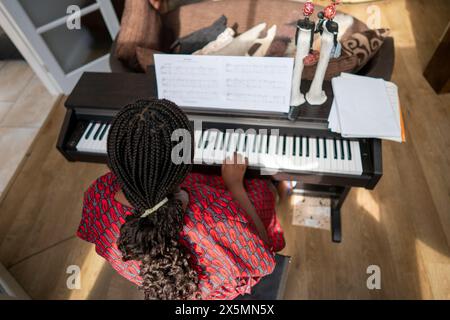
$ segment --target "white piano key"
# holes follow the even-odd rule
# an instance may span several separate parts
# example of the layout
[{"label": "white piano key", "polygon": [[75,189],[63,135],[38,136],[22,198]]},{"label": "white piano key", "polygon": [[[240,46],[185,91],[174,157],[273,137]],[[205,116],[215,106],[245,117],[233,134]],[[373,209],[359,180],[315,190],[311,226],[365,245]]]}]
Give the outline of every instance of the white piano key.
[{"label": "white piano key", "polygon": [[344,151],[343,169],[343,171],[346,173],[351,172],[351,167],[350,162],[352,162],[348,159],[349,155],[349,152],[348,145],[346,140],[343,141]]},{"label": "white piano key", "polygon": [[245,144],[246,134],[244,133],[239,133],[238,138],[237,148],[236,149],[237,153],[243,157],[245,157]]},{"label": "white piano key", "polygon": [[352,158],[355,159],[355,173],[361,175],[363,172],[361,156],[360,146],[358,141],[352,141],[353,146],[354,144],[354,148],[352,151]]},{"label": "white piano key", "polygon": [[108,136],[111,126],[112,125],[108,124],[101,140],[101,147],[102,153],[107,153],[107,144]]},{"label": "white piano key", "polygon": [[84,131],[81,137],[76,146],[76,150],[80,151],[84,151],[87,139],[86,138],[87,133],[91,128],[94,124],[94,122],[90,122]]},{"label": "white piano key", "polygon": [[214,163],[217,164],[222,164],[224,159],[224,151],[223,147],[224,141],[224,133],[222,132],[217,132],[216,144],[216,148],[215,148],[213,153]]},{"label": "white piano key", "polygon": [[105,129],[106,125],[106,123],[102,123],[98,130],[94,136],[94,142],[92,148],[93,151],[97,153],[101,153],[101,145],[100,136],[104,129]]},{"label": "white piano key", "polygon": [[287,136],[286,139],[286,150],[284,167],[287,169],[292,170],[294,167],[294,138],[291,136]]},{"label": "white piano key", "polygon": [[334,160],[333,155],[333,140],[331,139],[326,139],[327,151],[327,157],[324,162],[324,169],[328,172],[333,172],[332,161]]},{"label": "white piano key", "polygon": [[94,138],[95,134],[99,128],[101,124],[97,122],[94,126],[93,129],[86,142],[86,146],[85,147],[87,152],[93,152],[95,143]]},{"label": "white piano key", "polygon": [[203,134],[201,130],[196,130],[194,133],[194,141],[195,145],[194,152],[194,163],[199,164],[201,163],[202,159],[202,149],[201,151],[202,134]]},{"label": "white piano key", "polygon": [[245,148],[245,155],[247,158],[250,166],[250,157],[253,151],[253,149],[255,141],[255,134],[251,133],[248,133],[247,136],[247,140]]},{"label": "white piano key", "polygon": [[276,135],[270,135],[269,138],[269,144],[267,152],[266,165],[268,168],[272,168],[273,169],[277,168],[276,165],[275,161],[277,149],[278,140],[278,136]]},{"label": "white piano key", "polygon": [[284,161],[285,157],[283,156],[284,142],[284,136],[280,136],[282,135],[278,136],[277,148],[275,156],[275,162],[276,168],[280,168],[280,169],[284,167]]},{"label": "white piano key", "polygon": [[249,157],[249,165],[254,166],[259,166],[259,159],[261,151],[262,139],[262,135],[260,134],[256,134],[254,140],[253,147]]},{"label": "white piano key", "polygon": [[238,141],[239,133],[234,132],[230,134],[229,142],[226,153],[226,158],[234,159],[233,158],[233,156],[236,151]]},{"label": "white piano key", "polygon": [[266,165],[270,162],[268,152],[268,146],[267,148],[269,138],[268,134],[263,134],[261,137],[261,150],[260,150],[258,162],[260,166],[264,168],[268,166]]},{"label": "white piano key", "polygon": [[231,135],[232,133],[228,131],[226,131],[224,136],[223,147],[223,154],[222,163],[226,160],[227,156],[227,152],[231,139]]},{"label": "white piano key", "polygon": [[353,156],[353,152],[354,152],[353,148],[352,141],[349,141],[348,146],[349,144],[351,155],[352,153],[352,157],[351,159],[347,159],[348,165],[348,172],[353,173],[351,172],[355,172],[356,168],[355,167],[355,162]]},{"label": "white piano key", "polygon": [[310,141],[310,146],[312,146],[312,157],[313,161],[309,169],[310,171],[314,171],[319,169],[319,159],[317,156],[317,145],[318,138],[311,138]]},{"label": "white piano key", "polygon": [[295,148],[294,163],[293,170],[297,170],[301,167],[302,163],[301,150],[302,147],[301,142],[302,138],[298,136],[296,136],[295,139]]},{"label": "white piano key", "polygon": [[79,151],[90,152],[90,145],[92,137],[93,137],[94,131],[96,128],[96,122],[92,122],[90,125],[90,127],[85,133],[83,136],[83,140],[82,149]]},{"label": "white piano key", "polygon": [[324,140],[323,138],[317,138],[318,143],[319,147],[319,153],[318,166],[319,170],[324,170],[325,157]]},{"label": "white piano key", "polygon": [[216,145],[217,131],[217,130],[212,129],[207,131],[209,131],[209,133],[207,137],[208,140],[203,154],[203,162],[209,165],[213,164],[214,162],[214,150]]},{"label": "white piano key", "polygon": [[309,150],[308,145],[309,147],[309,138],[307,137],[302,137],[302,153],[303,157],[307,158],[310,157]]},{"label": "white piano key", "polygon": [[342,159],[343,155],[341,147],[341,140],[339,139],[336,140],[337,148],[337,168],[338,172],[343,172],[344,168],[343,165],[343,161]]}]

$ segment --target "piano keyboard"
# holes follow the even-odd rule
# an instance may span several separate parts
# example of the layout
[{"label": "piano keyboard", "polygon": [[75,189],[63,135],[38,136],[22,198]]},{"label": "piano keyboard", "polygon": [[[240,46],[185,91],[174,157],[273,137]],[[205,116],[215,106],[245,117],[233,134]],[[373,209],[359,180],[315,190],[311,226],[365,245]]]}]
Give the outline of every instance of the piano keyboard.
[{"label": "piano keyboard", "polygon": [[196,143],[194,157],[194,163],[221,164],[227,158],[232,156],[236,152],[248,158],[248,163],[250,167],[264,168],[268,170],[293,171],[305,171],[325,173],[337,173],[353,175],[362,175],[362,166],[360,149],[358,141],[312,137],[262,134],[249,134],[237,132],[223,132],[216,130],[203,131],[199,130],[194,133]]},{"label": "piano keyboard", "polygon": [[[359,175],[363,173],[359,142],[345,139],[263,134],[255,134],[236,131],[224,132],[214,129],[203,131],[198,129],[194,133],[195,149],[194,156],[194,163],[211,165],[216,164],[222,164],[226,158],[230,157],[236,152],[248,158],[248,166],[266,169],[270,171],[304,171],[322,173],[333,173],[353,175]],[[106,154],[106,142],[110,127],[110,123],[90,122],[76,146],[77,151]]]},{"label": "piano keyboard", "polygon": [[109,123],[95,122],[90,122],[84,132],[76,147],[77,150],[82,152],[101,153],[106,153],[107,147],[107,138],[109,130],[111,126]]}]

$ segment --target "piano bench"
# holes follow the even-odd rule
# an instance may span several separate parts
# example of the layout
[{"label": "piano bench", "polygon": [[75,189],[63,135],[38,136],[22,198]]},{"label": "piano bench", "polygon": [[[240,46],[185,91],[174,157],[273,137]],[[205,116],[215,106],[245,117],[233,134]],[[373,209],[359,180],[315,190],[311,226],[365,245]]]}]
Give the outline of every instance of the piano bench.
[{"label": "piano bench", "polygon": [[261,279],[259,283],[251,289],[253,293],[239,296],[234,300],[279,300],[283,299],[284,295],[285,287],[287,282],[287,278],[291,257],[276,254],[275,257],[276,264],[273,273]]}]

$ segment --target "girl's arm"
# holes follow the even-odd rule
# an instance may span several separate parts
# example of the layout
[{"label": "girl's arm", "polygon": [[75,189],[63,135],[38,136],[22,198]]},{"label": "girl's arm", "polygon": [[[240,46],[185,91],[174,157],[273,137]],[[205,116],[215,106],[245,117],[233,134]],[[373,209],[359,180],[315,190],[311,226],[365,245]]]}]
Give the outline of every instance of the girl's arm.
[{"label": "girl's arm", "polygon": [[233,197],[241,206],[246,212],[253,222],[261,238],[267,245],[269,242],[266,230],[254,207],[249,198],[244,186],[243,180],[247,165],[247,159],[244,160],[241,156],[234,154],[233,159],[228,158],[222,166],[222,177],[227,188],[231,193]]}]

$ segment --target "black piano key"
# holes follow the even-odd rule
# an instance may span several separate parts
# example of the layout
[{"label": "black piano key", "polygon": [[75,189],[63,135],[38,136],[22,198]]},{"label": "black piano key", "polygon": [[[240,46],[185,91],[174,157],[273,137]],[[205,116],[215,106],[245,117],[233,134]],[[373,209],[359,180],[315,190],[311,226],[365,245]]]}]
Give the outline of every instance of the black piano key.
[{"label": "black piano key", "polygon": [[95,123],[92,123],[92,124],[87,132],[85,136],[85,139],[88,139],[90,136],[92,132],[95,125]]},{"label": "black piano key", "polygon": [[295,156],[296,152],[296,142],[297,144],[296,139],[296,138],[297,137],[293,136],[292,147],[292,154],[290,155]]},{"label": "black piano key", "polygon": [[352,160],[352,157],[350,145],[350,141],[348,140],[347,140],[348,156],[348,160]]},{"label": "black piano key", "polygon": [[[255,135],[254,141],[251,152],[254,153],[256,152],[257,142],[257,135]],[[259,147],[258,145],[258,150],[260,150]]]},{"label": "black piano key", "polygon": [[327,158],[327,151],[326,140],[324,137],[323,141],[323,145],[324,155],[323,154],[324,158]]},{"label": "black piano key", "polygon": [[320,158],[320,138],[318,137],[316,137],[316,157],[319,158]]},{"label": "black piano key", "polygon": [[299,141],[299,147],[298,145],[299,149],[299,152],[300,156],[303,156],[303,138],[301,135]]},{"label": "black piano key", "polygon": [[341,160],[344,160],[345,158],[344,149],[344,145],[343,140],[340,140],[341,157]]},{"label": "black piano key", "polygon": [[231,151],[230,150],[230,148],[231,142],[233,138],[231,132],[229,135],[229,140],[228,138],[227,145],[225,147],[227,152]]},{"label": "black piano key", "polygon": [[283,147],[282,154],[285,155],[286,155],[286,142],[287,138],[285,134],[283,137],[284,138],[283,143]]},{"label": "black piano key", "polygon": [[243,135],[239,134],[237,139],[236,146],[236,151],[239,151],[240,143],[243,138]]},{"label": "black piano key", "polygon": [[225,139],[226,141],[225,137],[225,133],[222,133],[223,135],[221,143],[220,150],[222,150],[222,152],[225,148]]},{"label": "black piano key", "polygon": [[102,140],[103,140],[103,138],[109,126],[109,124],[106,124],[104,127],[104,128],[101,133],[99,139]]},{"label": "black piano key", "polygon": [[206,149],[209,143],[209,137],[211,133],[211,131],[207,131],[206,134],[204,142],[204,145],[203,150],[207,150]]},{"label": "black piano key", "polygon": [[306,157],[309,157],[309,137],[306,137]]},{"label": "black piano key", "polygon": [[94,135],[94,138],[92,139],[97,140],[97,138],[98,138],[100,134],[103,129],[103,128],[105,125],[106,124],[101,124],[97,130]]},{"label": "black piano key", "polygon": [[266,144],[266,154],[270,153],[269,152],[269,145],[270,137],[268,134]]},{"label": "black piano key", "polygon": [[334,150],[333,154],[334,153],[333,155],[334,159],[337,159],[337,143],[335,138],[333,138],[333,152]]}]

